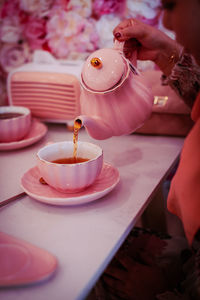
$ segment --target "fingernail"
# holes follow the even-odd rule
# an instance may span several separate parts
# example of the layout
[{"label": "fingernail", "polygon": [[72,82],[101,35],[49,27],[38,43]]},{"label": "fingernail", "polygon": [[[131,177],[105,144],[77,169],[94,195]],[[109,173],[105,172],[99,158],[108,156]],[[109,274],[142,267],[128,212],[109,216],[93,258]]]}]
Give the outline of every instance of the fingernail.
[{"label": "fingernail", "polygon": [[120,38],[121,36],[122,35],[118,32],[116,33],[115,34],[115,38]]}]

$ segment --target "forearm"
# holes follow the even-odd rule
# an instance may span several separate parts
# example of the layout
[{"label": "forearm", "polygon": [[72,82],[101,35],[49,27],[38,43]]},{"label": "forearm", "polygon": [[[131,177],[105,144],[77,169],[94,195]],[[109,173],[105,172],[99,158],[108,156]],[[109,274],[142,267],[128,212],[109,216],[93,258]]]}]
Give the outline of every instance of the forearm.
[{"label": "forearm", "polygon": [[179,59],[182,51],[182,47],[174,40],[163,34],[163,36],[160,40],[159,48],[157,49],[157,53],[154,60],[155,64],[158,66],[165,76],[169,76],[171,74],[172,70]]}]

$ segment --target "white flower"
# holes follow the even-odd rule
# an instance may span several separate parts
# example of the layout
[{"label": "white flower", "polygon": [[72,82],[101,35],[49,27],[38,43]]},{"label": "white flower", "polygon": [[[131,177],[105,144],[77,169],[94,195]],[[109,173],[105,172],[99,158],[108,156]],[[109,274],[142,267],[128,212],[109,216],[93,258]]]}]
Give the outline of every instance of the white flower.
[{"label": "white flower", "polygon": [[128,7],[132,7],[134,10],[134,6],[143,5],[151,7],[153,9],[154,9],[160,6],[160,2],[162,1],[158,0],[127,0],[127,5]]},{"label": "white flower", "polygon": [[42,17],[42,16],[46,16],[49,12],[49,10],[54,1],[55,0],[20,0],[20,8],[26,12],[29,13],[35,14]]},{"label": "white flower", "polygon": [[[142,1],[138,0],[138,1],[127,0],[127,4],[128,14],[129,16],[134,18],[138,16],[139,15],[143,16],[148,19],[153,19],[157,14],[157,9],[159,5],[160,1],[149,1],[151,0]],[[154,5],[152,5],[152,2],[154,2]]]},{"label": "white flower", "polygon": [[119,24],[121,20],[118,16],[110,14],[111,15],[103,15],[96,23],[96,27],[98,34],[100,38],[99,45],[100,48],[112,48],[113,46],[113,29]]},{"label": "white flower", "polygon": [[14,43],[18,42],[21,38],[22,34],[22,29],[19,23],[19,20],[17,16],[13,16],[12,18],[7,17],[3,19],[0,25],[0,39],[2,42],[9,43]]},{"label": "white flower", "polygon": [[72,10],[76,12],[83,17],[86,18],[90,17],[92,13],[92,1],[90,0],[69,0],[67,7],[70,10]]}]

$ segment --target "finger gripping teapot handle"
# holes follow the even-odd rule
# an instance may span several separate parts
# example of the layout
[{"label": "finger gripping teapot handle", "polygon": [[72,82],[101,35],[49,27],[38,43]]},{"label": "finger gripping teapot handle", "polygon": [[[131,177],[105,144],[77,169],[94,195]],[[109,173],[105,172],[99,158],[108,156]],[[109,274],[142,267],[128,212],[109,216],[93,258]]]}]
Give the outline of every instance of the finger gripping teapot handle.
[{"label": "finger gripping teapot handle", "polygon": [[[121,42],[115,39],[114,44],[114,49],[122,52],[124,56],[124,49],[125,41]],[[137,51],[135,51],[137,50],[133,51],[130,58],[127,59],[136,67],[137,65]]]}]

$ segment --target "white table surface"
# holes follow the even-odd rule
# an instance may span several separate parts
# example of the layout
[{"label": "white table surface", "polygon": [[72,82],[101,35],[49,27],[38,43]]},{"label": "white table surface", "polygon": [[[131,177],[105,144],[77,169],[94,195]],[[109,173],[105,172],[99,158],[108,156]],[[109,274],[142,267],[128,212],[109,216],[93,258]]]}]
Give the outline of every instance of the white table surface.
[{"label": "white table surface", "polygon": [[[0,209],[0,230],[6,233],[25,240],[37,246],[45,249],[57,257],[59,264],[55,275],[45,282],[31,286],[25,287],[0,290],[0,300],[27,300],[65,300],[85,299],[88,294],[145,209],[162,180],[170,169],[180,152],[183,144],[183,138],[134,135],[115,137],[101,141],[94,140],[87,135],[86,131],[82,129],[79,135],[79,140],[86,140],[100,145],[104,152],[104,160],[116,166],[120,173],[120,182],[112,192],[100,199],[91,203],[72,207],[65,207],[53,206],[41,203],[26,196]],[[59,124],[49,124],[48,134],[40,141],[26,148],[12,151],[0,151],[0,201],[21,192],[20,181],[23,174],[30,168],[35,166],[37,150],[50,141],[57,141],[72,140],[73,133],[66,130],[66,126]]]}]

